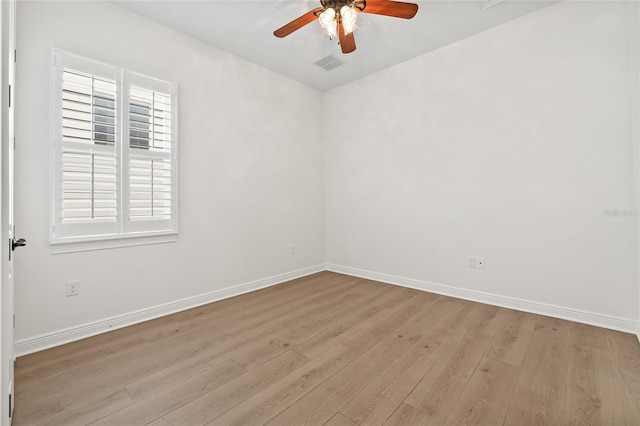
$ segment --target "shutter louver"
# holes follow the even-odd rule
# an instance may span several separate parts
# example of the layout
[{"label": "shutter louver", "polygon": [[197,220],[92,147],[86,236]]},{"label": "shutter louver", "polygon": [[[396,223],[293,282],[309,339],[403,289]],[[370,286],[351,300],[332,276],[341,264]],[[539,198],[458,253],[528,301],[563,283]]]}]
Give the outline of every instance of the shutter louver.
[{"label": "shutter louver", "polygon": [[115,149],[116,137],[116,86],[115,81],[103,79],[73,71],[64,70],[62,74],[62,192],[61,215],[63,224],[83,223],[116,222],[117,218],[118,179]]},{"label": "shutter louver", "polygon": [[151,90],[132,87],[130,90],[129,106],[130,104],[129,118],[130,148],[135,149],[151,149],[169,153],[171,149],[171,137],[172,133],[171,112],[171,97]]},{"label": "shutter louver", "polygon": [[62,223],[97,222],[115,222],[117,217],[117,170],[115,156],[107,156],[91,153],[80,153],[66,150],[63,154],[63,199],[62,206],[63,210]]},{"label": "shutter louver", "polygon": [[63,111],[62,122],[63,130],[62,134],[64,142],[78,142],[92,144],[115,145],[115,117],[116,87],[115,82],[66,70],[63,73],[63,84],[62,103]]},{"label": "shutter louver", "polygon": [[130,219],[135,220],[155,218],[158,219],[169,219],[171,216],[171,162],[160,160],[137,159],[131,158],[130,163]]}]

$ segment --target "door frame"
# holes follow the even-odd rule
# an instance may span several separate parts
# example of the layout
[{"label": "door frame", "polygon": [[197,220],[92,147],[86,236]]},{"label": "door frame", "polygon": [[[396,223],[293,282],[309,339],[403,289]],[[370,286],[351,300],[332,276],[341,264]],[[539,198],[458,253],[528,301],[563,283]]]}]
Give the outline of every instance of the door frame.
[{"label": "door frame", "polygon": [[0,63],[0,98],[1,102],[0,113],[1,118],[0,125],[0,186],[1,190],[0,213],[0,358],[0,426],[7,426],[11,424],[14,404],[13,398],[14,380],[13,374],[15,357],[14,352],[14,338],[13,333],[15,324],[12,252],[11,242],[13,238],[13,155],[14,147],[15,75],[16,45],[15,39],[16,14],[16,0],[3,0],[0,4],[0,30],[1,36]]}]

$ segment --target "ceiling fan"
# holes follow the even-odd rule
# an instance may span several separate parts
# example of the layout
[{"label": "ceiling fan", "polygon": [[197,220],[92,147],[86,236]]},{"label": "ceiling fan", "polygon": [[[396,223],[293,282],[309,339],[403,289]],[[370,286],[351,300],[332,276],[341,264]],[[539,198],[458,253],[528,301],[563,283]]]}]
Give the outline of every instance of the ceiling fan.
[{"label": "ceiling fan", "polygon": [[322,7],[317,7],[273,32],[276,37],[283,38],[306,25],[318,19],[326,34],[332,39],[337,36],[339,40],[342,52],[346,54],[355,51],[356,47],[353,33],[358,12],[410,19],[416,15],[418,8],[418,4],[389,0],[320,0]]}]

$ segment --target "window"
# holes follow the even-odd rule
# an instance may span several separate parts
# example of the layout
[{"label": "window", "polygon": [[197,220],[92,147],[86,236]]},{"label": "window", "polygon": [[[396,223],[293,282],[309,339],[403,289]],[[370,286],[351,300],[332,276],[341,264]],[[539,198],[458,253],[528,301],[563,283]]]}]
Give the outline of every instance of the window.
[{"label": "window", "polygon": [[51,236],[52,244],[124,239],[152,242],[155,236],[175,235],[177,231],[177,90],[176,85],[55,49],[53,53],[54,75],[54,119],[52,215]]}]

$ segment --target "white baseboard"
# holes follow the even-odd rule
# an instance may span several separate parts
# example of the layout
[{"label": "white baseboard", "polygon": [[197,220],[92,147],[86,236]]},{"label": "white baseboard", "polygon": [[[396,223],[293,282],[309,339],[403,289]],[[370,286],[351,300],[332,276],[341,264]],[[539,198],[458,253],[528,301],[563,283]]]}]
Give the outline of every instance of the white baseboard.
[{"label": "white baseboard", "polygon": [[322,271],[326,268],[322,264],[301,269],[210,292],[204,294],[175,301],[125,314],[52,332],[21,340],[15,342],[14,351],[16,357],[21,356],[107,332],[178,312],[275,285],[291,280]]},{"label": "white baseboard", "polygon": [[20,340],[15,342],[14,355],[18,357],[146,321],[264,288],[325,270],[410,288],[512,309],[559,318],[634,334],[640,339],[640,323],[631,319],[591,312],[504,296],[392,275],[333,264],[313,266],[246,283],[121,315]]},{"label": "white baseboard", "polygon": [[391,275],[332,264],[325,264],[326,270],[353,276],[434,293],[512,309],[522,311],[578,322],[637,335],[640,341],[640,334],[638,321],[627,318],[591,312],[570,308],[488,293],[451,286]]}]

